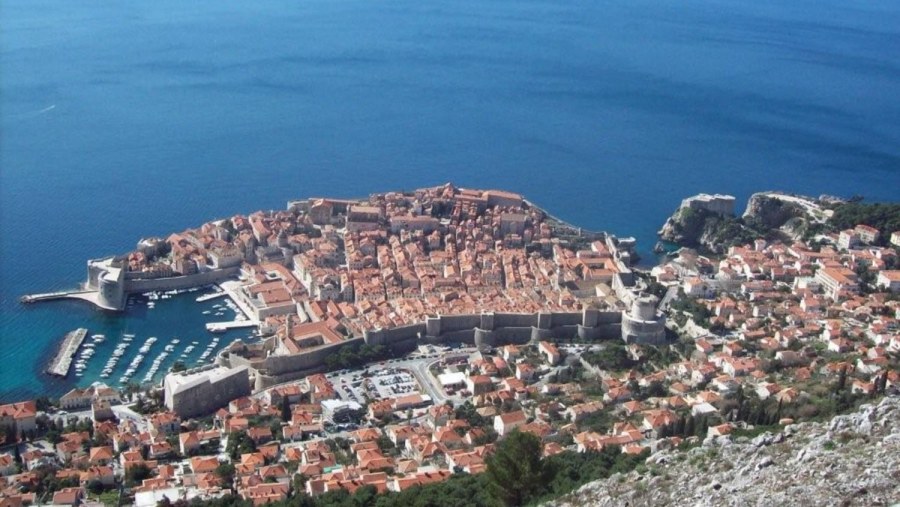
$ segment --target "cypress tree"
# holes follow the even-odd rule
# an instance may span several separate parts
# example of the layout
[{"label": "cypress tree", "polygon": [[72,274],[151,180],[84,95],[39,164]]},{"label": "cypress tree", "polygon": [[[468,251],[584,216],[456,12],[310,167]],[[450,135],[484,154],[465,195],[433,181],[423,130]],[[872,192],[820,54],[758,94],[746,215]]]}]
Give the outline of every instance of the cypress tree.
[{"label": "cypress tree", "polygon": [[292,417],[290,404],[287,396],[282,397],[281,412],[281,418],[283,422],[290,422]]},{"label": "cypress tree", "polygon": [[835,388],[835,394],[840,393],[844,389],[846,385],[847,375],[847,367],[845,366],[840,370],[838,381]]}]

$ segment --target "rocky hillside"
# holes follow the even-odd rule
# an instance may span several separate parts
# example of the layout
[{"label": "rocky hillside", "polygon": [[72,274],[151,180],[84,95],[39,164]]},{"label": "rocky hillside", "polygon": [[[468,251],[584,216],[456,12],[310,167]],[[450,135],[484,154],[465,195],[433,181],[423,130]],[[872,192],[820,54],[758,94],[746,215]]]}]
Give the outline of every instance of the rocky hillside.
[{"label": "rocky hillside", "polygon": [[749,243],[757,238],[778,239],[801,236],[807,229],[810,223],[825,220],[814,199],[772,192],[761,192],[751,195],[744,213],[741,217],[720,214],[705,210],[681,207],[665,222],[658,234],[663,241],[712,253],[724,253],[730,246]]},{"label": "rocky hillside", "polygon": [[670,505],[713,506],[831,505],[838,506],[886,506],[900,504],[900,399],[892,397],[873,404],[861,406],[857,412],[836,417],[828,423],[805,423],[790,425],[778,434],[765,433],[752,439],[723,437],[705,439],[702,445],[686,451],[662,451],[650,457],[645,466],[627,474],[616,474],[607,479],[587,484],[575,492],[549,504],[557,506],[649,506]]},{"label": "rocky hillside", "polygon": [[743,221],[732,216],[723,215],[700,209],[680,208],[667,220],[658,234],[661,240],[681,246],[698,249],[702,251],[722,254],[733,244],[742,244],[750,242],[758,237],[755,232],[744,226]]}]

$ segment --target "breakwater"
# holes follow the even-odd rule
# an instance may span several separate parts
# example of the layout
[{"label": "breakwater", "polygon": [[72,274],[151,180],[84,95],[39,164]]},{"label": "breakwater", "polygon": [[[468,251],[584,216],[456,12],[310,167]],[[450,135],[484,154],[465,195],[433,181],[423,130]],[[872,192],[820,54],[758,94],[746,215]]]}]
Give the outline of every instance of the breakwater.
[{"label": "breakwater", "polygon": [[66,334],[55,357],[51,362],[47,370],[49,374],[63,377],[67,376],[73,358],[86,336],[88,330],[85,328],[79,328]]}]

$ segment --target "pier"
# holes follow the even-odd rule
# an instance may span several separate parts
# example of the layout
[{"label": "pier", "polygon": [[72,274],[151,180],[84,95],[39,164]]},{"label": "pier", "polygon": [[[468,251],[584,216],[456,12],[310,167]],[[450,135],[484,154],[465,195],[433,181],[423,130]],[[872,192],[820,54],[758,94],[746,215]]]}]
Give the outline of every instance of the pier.
[{"label": "pier", "polygon": [[224,291],[218,291],[220,292],[215,292],[207,294],[202,295],[196,298],[196,302],[203,302],[207,301],[221,297],[227,296],[229,294]]},{"label": "pier", "polygon": [[235,321],[206,323],[206,329],[211,332],[223,332],[232,329],[254,327],[258,325],[257,322],[250,320],[237,320]]},{"label": "pier", "polygon": [[20,302],[25,303],[30,303],[68,298],[82,294],[88,294],[96,291],[86,290],[73,290],[69,291],[63,291],[48,293],[35,294],[25,295],[20,298]]},{"label": "pier", "polygon": [[64,377],[68,375],[72,360],[87,334],[87,328],[79,328],[66,334],[61,345],[59,350],[47,370],[48,374]]}]

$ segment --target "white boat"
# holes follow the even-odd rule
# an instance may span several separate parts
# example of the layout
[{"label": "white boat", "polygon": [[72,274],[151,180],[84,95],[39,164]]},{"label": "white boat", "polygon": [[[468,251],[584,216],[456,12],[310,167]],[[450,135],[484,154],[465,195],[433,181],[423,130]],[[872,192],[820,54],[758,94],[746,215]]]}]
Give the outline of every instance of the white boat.
[{"label": "white boat", "polygon": [[147,339],[147,343],[154,343],[158,340],[157,337],[150,337]]},{"label": "white boat", "polygon": [[176,344],[180,343],[180,340],[176,338],[174,339],[172,339],[171,342],[172,344]]},{"label": "white boat", "polygon": [[145,353],[149,352],[150,348],[150,346],[148,345],[143,345],[139,350],[139,352],[144,353]]},{"label": "white boat", "polygon": [[106,335],[100,334],[96,334],[91,336],[91,339],[95,341],[94,342],[98,343],[102,343],[106,339]]},{"label": "white boat", "polygon": [[167,352],[173,352],[175,349],[176,348],[172,345],[165,345],[167,346],[163,349]]}]

